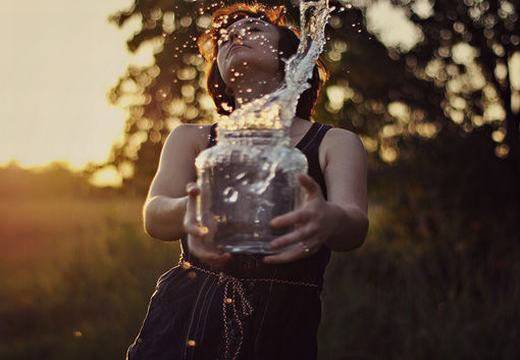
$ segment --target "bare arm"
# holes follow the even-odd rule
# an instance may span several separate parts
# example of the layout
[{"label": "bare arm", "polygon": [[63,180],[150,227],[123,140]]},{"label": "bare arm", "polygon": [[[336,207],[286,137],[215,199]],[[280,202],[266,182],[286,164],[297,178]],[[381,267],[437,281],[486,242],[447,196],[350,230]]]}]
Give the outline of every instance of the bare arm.
[{"label": "bare arm", "polygon": [[299,174],[298,179],[306,193],[306,202],[301,208],[279,216],[272,220],[270,225],[274,228],[295,225],[297,229],[270,241],[270,247],[274,249],[284,248],[280,253],[264,257],[263,261],[267,263],[284,263],[294,261],[310,255],[319,250],[324,243],[332,251],[348,251],[362,245],[367,233],[369,224],[367,214],[368,207],[367,200],[367,164],[368,156],[359,138],[356,134],[340,128],[333,128],[328,131],[320,146],[320,153],[325,154],[323,170],[328,197],[325,199],[318,183],[308,174]]},{"label": "bare arm", "polygon": [[200,132],[195,125],[183,124],[174,129],[168,136],[164,144],[160,157],[158,168],[150,187],[143,209],[144,228],[147,234],[155,238],[166,241],[178,240],[184,234],[183,223],[188,197],[186,193],[186,185],[196,179],[196,174],[194,166],[194,160],[198,153],[196,143]]},{"label": "bare arm", "polygon": [[326,163],[324,174],[328,196],[328,201],[332,206],[333,211],[337,213],[335,218],[340,219],[331,237],[327,239],[327,245],[334,251],[347,251],[358,247],[363,244],[368,231],[369,223],[368,219],[367,180],[367,154],[359,137],[350,131],[338,128],[333,128],[327,132]]},{"label": "bare arm", "polygon": [[154,238],[167,241],[179,240],[183,234],[183,220],[186,207],[187,197],[171,198],[161,195],[157,195],[147,200],[143,208],[144,228],[147,234]]}]

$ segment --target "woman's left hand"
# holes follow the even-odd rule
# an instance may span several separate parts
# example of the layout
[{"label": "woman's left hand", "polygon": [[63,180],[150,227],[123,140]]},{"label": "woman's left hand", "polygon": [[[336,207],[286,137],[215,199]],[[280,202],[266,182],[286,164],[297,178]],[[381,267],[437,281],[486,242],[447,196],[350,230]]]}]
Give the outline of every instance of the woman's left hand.
[{"label": "woman's left hand", "polygon": [[317,252],[333,231],[335,221],[333,216],[330,205],[325,199],[318,183],[311,177],[306,174],[299,174],[298,179],[306,193],[306,200],[304,205],[300,208],[272,219],[271,226],[275,228],[296,225],[296,229],[289,233],[274,239],[270,243],[271,249],[277,249],[287,246],[282,252],[264,257],[263,261],[267,263],[282,263],[291,262],[305,257]]}]

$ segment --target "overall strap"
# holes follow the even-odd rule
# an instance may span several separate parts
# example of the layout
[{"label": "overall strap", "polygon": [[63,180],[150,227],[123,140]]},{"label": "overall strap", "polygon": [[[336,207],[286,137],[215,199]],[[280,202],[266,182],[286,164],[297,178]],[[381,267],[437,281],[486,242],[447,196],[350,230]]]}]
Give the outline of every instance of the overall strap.
[{"label": "overall strap", "polygon": [[316,122],[313,122],[303,137],[295,146],[297,148],[301,151],[306,147],[309,143],[313,139],[320,127],[320,124]]},{"label": "overall strap", "polygon": [[216,136],[217,138],[216,129],[218,123],[215,123],[211,125],[210,130],[209,139],[207,147],[210,147],[216,145]]},{"label": "overall strap", "polygon": [[[308,139],[302,139],[301,151],[308,151],[312,148],[318,146],[318,147],[325,134],[332,126],[316,122],[312,123],[312,127],[306,135],[305,137]],[[306,141],[303,144],[303,140],[308,140]]]},{"label": "overall strap", "polygon": [[324,176],[320,166],[319,157],[319,148],[322,141],[327,131],[331,129],[334,126],[319,123],[319,128],[312,137],[310,141],[305,144],[301,151],[307,156],[309,170],[309,174],[313,177],[320,186],[325,199],[327,199],[327,191]]}]

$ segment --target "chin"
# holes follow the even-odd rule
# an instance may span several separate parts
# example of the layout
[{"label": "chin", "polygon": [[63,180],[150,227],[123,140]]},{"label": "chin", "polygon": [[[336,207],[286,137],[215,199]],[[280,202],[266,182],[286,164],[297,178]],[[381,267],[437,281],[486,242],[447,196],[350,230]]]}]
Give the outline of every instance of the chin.
[{"label": "chin", "polygon": [[[263,69],[268,72],[272,69],[277,72],[278,68],[278,59],[271,56],[267,56],[264,54],[259,54],[249,50],[251,49],[246,48],[244,49],[236,50],[231,54],[227,60],[228,69],[235,69],[235,71],[243,72],[247,74],[248,71],[255,71],[259,69]],[[245,62],[248,65],[244,65]]]}]

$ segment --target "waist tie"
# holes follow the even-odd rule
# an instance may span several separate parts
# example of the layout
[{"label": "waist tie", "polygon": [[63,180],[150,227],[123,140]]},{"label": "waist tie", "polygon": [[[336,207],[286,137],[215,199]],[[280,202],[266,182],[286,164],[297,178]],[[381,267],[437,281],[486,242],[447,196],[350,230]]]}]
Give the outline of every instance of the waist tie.
[{"label": "waist tie", "polygon": [[[222,307],[222,314],[224,325],[224,340],[225,346],[224,359],[229,360],[235,360],[238,358],[243,341],[244,329],[241,316],[247,317],[252,314],[254,308],[248,300],[243,287],[242,281],[253,281],[278,283],[283,284],[318,288],[320,286],[314,283],[272,278],[248,278],[236,277],[222,271],[217,272],[194,265],[184,258],[182,253],[179,259],[179,263],[185,270],[194,269],[210,275],[216,276],[218,280],[217,284],[224,287]],[[229,332],[234,319],[238,327],[239,334],[237,347],[232,352],[229,336]],[[228,306],[232,307],[232,317],[228,317]]]}]

